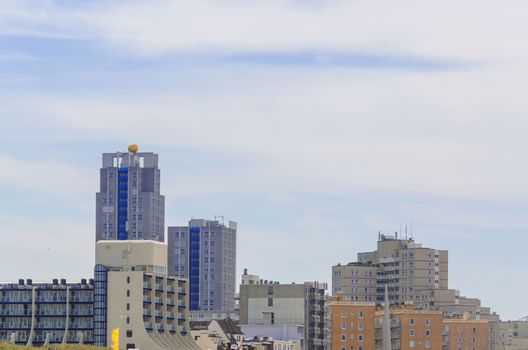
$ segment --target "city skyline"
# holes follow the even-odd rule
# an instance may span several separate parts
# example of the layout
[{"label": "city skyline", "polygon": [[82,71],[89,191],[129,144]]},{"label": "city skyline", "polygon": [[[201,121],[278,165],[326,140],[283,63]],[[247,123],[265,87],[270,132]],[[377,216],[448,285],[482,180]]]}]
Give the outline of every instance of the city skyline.
[{"label": "city skyline", "polygon": [[0,224],[5,251],[0,257],[2,280],[69,278],[91,277],[95,246],[95,196],[98,186],[101,153],[125,150],[128,143],[137,143],[142,151],[159,153],[162,182],[161,193],[166,197],[165,226],[186,224],[191,217],[209,219],[221,215],[238,223],[237,279],[244,269],[285,283],[312,280],[331,282],[331,265],[355,261],[357,252],[374,249],[378,231],[389,234],[412,227],[414,237],[425,245],[449,251],[449,285],[469,296],[476,296],[507,320],[528,316],[528,303],[514,292],[526,289],[524,251],[528,242],[527,165],[523,163],[527,129],[524,73],[528,68],[524,42],[526,3],[461,3],[449,1],[433,5],[409,0],[404,7],[385,1],[378,7],[371,2],[309,1],[230,3],[154,1],[148,9],[130,2],[69,2],[48,0],[37,5],[28,1],[6,1],[0,9],[0,196]]}]

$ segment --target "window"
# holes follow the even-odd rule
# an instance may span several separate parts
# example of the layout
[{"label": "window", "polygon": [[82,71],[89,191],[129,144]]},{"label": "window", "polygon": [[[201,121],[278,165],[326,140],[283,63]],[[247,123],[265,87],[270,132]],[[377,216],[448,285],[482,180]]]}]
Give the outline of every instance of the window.
[{"label": "window", "polygon": [[458,337],[457,339],[457,343],[460,344],[462,343],[462,337]]},{"label": "window", "polygon": [[346,322],[342,322],[341,324],[341,328],[342,330],[346,330]]},{"label": "window", "polygon": [[426,324],[429,325],[430,325],[431,321],[431,319],[426,319]]},{"label": "window", "polygon": [[358,311],[358,317],[361,318],[363,317],[363,311]]},{"label": "window", "polygon": [[473,336],[472,341],[473,344],[476,343],[476,338],[474,337]]},{"label": "window", "polygon": [[130,276],[127,276],[127,283],[130,284]]},{"label": "window", "polygon": [[131,330],[127,330],[126,333],[126,337],[130,338],[131,337],[133,336],[133,331]]},{"label": "window", "polygon": [[346,310],[341,310],[341,317],[346,317],[347,315],[347,314]]},{"label": "window", "polygon": [[431,346],[431,344],[429,340],[427,340],[425,346],[426,348],[430,348]]},{"label": "window", "polygon": [[411,329],[410,332],[410,336],[414,336],[414,329]]},{"label": "window", "polygon": [[128,303],[127,302],[126,307],[127,311],[131,310],[130,309],[130,304]]},{"label": "window", "polygon": [[127,290],[127,294],[126,292],[128,298],[129,296],[130,298],[130,290]]},{"label": "window", "polygon": [[363,340],[363,336],[364,335],[360,334],[358,336],[358,341],[362,342]]},{"label": "window", "polygon": [[410,340],[409,342],[409,346],[410,348],[414,348],[415,346],[415,341],[414,340]]},{"label": "window", "polygon": [[426,336],[430,336],[430,330],[428,329],[426,329]]},{"label": "window", "polygon": [[358,322],[358,330],[362,330],[363,329],[363,325],[362,322]]},{"label": "window", "polygon": [[341,340],[344,341],[346,341],[346,334],[342,334],[341,336]]},{"label": "window", "polygon": [[126,323],[129,324],[130,322],[130,317],[127,317],[126,319]]},{"label": "window", "polygon": [[412,317],[410,320],[410,325],[414,325],[415,323],[415,321]]},{"label": "window", "polygon": [[475,333],[477,332],[476,328],[472,328],[472,332]]},{"label": "window", "polygon": [[269,286],[271,287],[268,287],[268,295],[273,295],[273,287]]},{"label": "window", "polygon": [[273,299],[272,298],[268,298],[268,306],[271,307],[273,306]]}]

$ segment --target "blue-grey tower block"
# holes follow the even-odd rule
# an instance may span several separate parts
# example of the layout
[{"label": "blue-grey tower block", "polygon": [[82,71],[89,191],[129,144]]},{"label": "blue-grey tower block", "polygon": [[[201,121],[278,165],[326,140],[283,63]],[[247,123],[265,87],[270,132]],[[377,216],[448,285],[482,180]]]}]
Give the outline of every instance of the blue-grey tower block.
[{"label": "blue-grey tower block", "polygon": [[227,227],[222,222],[198,219],[191,219],[188,226],[168,227],[168,267],[170,275],[189,279],[189,307],[190,311],[199,310],[207,311],[220,310],[229,312],[234,310],[235,304],[234,300],[236,285],[236,245],[237,223],[230,221]]},{"label": "blue-grey tower block", "polygon": [[164,221],[165,201],[164,196],[160,194],[160,170],[158,166],[158,155],[151,152],[137,152],[137,146],[130,147],[128,152],[104,153],[102,157],[102,167],[100,171],[100,189],[96,196],[96,241],[103,240],[124,240],[129,239],[164,241]]}]

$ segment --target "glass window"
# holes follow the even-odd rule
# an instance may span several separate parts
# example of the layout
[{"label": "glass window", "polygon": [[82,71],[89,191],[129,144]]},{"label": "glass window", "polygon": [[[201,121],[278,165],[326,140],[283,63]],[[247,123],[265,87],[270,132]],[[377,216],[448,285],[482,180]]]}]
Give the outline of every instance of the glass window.
[{"label": "glass window", "polygon": [[346,329],[346,322],[342,322],[341,325],[341,329],[344,330]]},{"label": "glass window", "polygon": [[344,341],[346,341],[346,334],[342,334],[341,336],[341,340]]}]

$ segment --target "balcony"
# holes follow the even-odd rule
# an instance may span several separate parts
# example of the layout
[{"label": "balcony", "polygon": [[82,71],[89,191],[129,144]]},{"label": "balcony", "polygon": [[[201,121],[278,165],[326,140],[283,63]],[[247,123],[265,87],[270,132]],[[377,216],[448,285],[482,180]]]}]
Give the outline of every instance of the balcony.
[{"label": "balcony", "polygon": [[144,295],[143,298],[144,303],[151,303],[152,301],[151,297],[149,296]]},{"label": "balcony", "polygon": [[155,303],[158,304],[163,304],[163,299],[160,297],[155,297]]},{"label": "balcony", "polygon": [[166,313],[167,318],[170,319],[174,319],[174,313],[169,311]]},{"label": "balcony", "polygon": [[167,286],[166,289],[167,292],[170,293],[174,293],[175,290],[173,286]]},{"label": "balcony", "polygon": [[145,329],[150,330],[152,330],[152,323],[148,322],[144,322],[144,325]]},{"label": "balcony", "polygon": [[143,289],[147,290],[151,290],[152,288],[152,286],[150,282],[144,282],[143,285]]},{"label": "balcony", "polygon": [[145,309],[143,309],[143,316],[151,317],[150,316],[152,315],[151,310]]},{"label": "balcony", "polygon": [[154,314],[156,318],[162,318],[163,316],[163,315],[162,311],[158,310],[157,311],[156,309]]},{"label": "balcony", "polygon": [[170,298],[169,298],[167,299],[166,300],[166,304],[169,306],[174,306],[174,299]]},{"label": "balcony", "polygon": [[163,286],[161,284],[157,283],[155,283],[155,290],[158,291],[163,291]]}]

